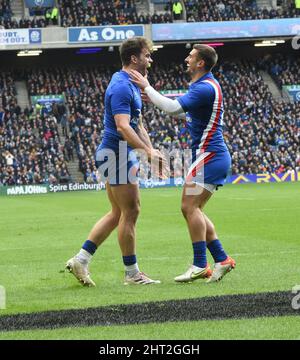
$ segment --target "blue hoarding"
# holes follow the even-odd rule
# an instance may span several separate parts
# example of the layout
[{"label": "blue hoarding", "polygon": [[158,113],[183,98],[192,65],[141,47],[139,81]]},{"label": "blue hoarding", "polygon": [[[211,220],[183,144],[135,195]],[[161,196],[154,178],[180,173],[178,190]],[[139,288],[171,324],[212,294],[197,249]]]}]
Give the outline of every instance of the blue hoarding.
[{"label": "blue hoarding", "polygon": [[[234,175],[230,176],[226,179],[226,183],[230,184],[255,183],[263,183],[286,182],[295,182],[300,181],[300,171],[294,170],[287,172],[278,174],[274,173],[249,174],[243,175],[237,174],[239,175]],[[143,188],[170,187],[175,186],[179,187],[183,186],[184,182],[184,178],[168,178],[170,179],[156,181],[152,179],[144,180],[140,180],[140,187]]]},{"label": "blue hoarding", "polygon": [[94,43],[117,42],[121,42],[124,40],[131,38],[135,36],[144,36],[144,25],[131,25],[129,26],[106,26],[90,27],[86,27],[68,28],[68,43]]},{"label": "blue hoarding", "polygon": [[53,7],[54,5],[54,0],[25,0],[25,3],[26,7],[30,8],[41,7]]},{"label": "blue hoarding", "polygon": [[[105,189],[105,183],[101,182],[96,184],[76,183],[49,185],[42,184],[40,185],[27,185],[5,186],[0,185],[0,196],[11,195],[24,195],[61,192],[87,190],[101,190]],[[234,175],[227,178],[226,182],[234,184],[253,183],[295,182],[300,180],[300,172],[296,170],[295,170],[280,174],[272,173],[253,174],[241,175]],[[152,179],[144,180],[140,180],[140,188],[153,188],[176,187],[182,187],[184,184],[184,178],[169,178],[171,179],[157,181]]]},{"label": "blue hoarding", "polygon": [[191,40],[201,40],[245,38],[276,37],[274,36],[292,36],[300,33],[300,18],[294,18],[290,19],[254,20],[230,21],[214,22],[190,23],[162,24],[152,24],[152,41],[168,41]]}]

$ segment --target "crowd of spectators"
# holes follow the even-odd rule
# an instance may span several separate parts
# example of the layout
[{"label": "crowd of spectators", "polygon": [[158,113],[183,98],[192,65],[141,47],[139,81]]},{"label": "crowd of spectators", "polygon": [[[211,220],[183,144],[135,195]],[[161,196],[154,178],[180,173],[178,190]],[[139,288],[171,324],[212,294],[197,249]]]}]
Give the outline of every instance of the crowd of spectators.
[{"label": "crowd of spectators", "polygon": [[[129,24],[173,23],[172,6],[175,1],[170,1],[166,5],[164,13],[155,11],[151,14],[137,13],[135,1],[131,0],[99,1],[85,1],[73,0],[65,1],[59,0],[59,4],[61,17],[61,25],[65,27],[70,26],[120,25]],[[186,22],[193,22],[218,21],[266,19],[299,17],[299,14],[292,2],[287,6],[276,9],[258,8],[256,0],[244,0],[240,1],[232,0],[184,0],[186,11]]]},{"label": "crowd of spectators", "polygon": [[84,26],[107,25],[126,25],[136,23],[138,22],[135,3],[135,0],[114,0],[116,1],[101,0],[91,1],[87,0],[83,1],[75,0],[59,0],[58,2],[60,10],[61,20],[61,26],[67,27],[72,26]]},{"label": "crowd of spectators", "polygon": [[279,54],[275,57],[267,56],[257,62],[258,63],[258,67],[267,72],[271,75],[281,89],[285,85],[295,85],[300,84],[300,71],[299,73],[300,65],[300,57],[287,57],[282,54]]},{"label": "crowd of spectators", "polygon": [[298,11],[292,1],[286,6],[275,9],[259,8],[257,5],[256,0],[243,0],[239,1],[233,0],[184,0],[187,16],[187,22],[196,22],[219,21],[227,21],[250,20],[262,19],[285,18],[299,17],[299,11]]},{"label": "crowd of spectators", "polygon": [[32,109],[21,110],[17,103],[15,95],[15,88],[12,73],[1,71],[0,76],[0,185],[40,184],[44,183],[48,183],[52,184],[69,182],[71,180],[66,161],[67,157],[64,154],[64,148],[61,143],[59,137],[57,123],[57,119],[52,114],[40,113]]},{"label": "crowd of spectators", "polygon": [[[232,174],[242,174],[264,172],[274,172],[278,173],[299,168],[299,161],[297,129],[300,124],[300,103],[276,102],[258,73],[256,64],[251,62],[243,63],[225,63],[217,67],[214,72],[222,86],[224,94],[224,135],[228,146],[233,158]],[[79,159],[79,167],[83,174],[86,181],[96,181],[97,176],[94,158],[94,152],[101,139],[103,131],[103,96],[112,73],[116,69],[110,69],[99,66],[92,68],[74,68],[31,71],[28,75],[28,83],[31,94],[56,93],[65,92],[69,111],[69,131]],[[186,149],[192,144],[185,123],[181,118],[164,114],[159,110],[147,104],[144,107],[144,120],[152,141],[155,147],[170,151],[176,149]],[[154,65],[149,76],[151,82],[157,90],[165,89],[175,90],[188,88],[188,81],[182,65],[176,64]]]},{"label": "crowd of spectators", "polygon": [[0,3],[0,20],[1,18],[6,19],[10,19],[12,14],[10,3],[10,1],[8,0],[1,0]]},{"label": "crowd of spectators", "polygon": [[225,126],[224,133],[227,144],[232,155],[233,163],[232,170],[233,174],[239,174],[270,172],[279,173],[299,168],[300,164],[299,149],[299,136],[298,131],[300,123],[300,103],[292,103],[274,100],[263,80],[259,74],[255,63],[247,62],[236,64],[223,64],[217,69],[215,74],[222,86],[224,94],[224,105],[225,109],[224,122]]},{"label": "crowd of spectators", "polygon": [[11,1],[9,0],[0,0],[0,30],[3,26],[5,29],[26,28],[36,28],[45,27],[46,25],[46,20],[43,18],[32,17],[30,18],[23,18],[19,20],[16,20],[13,16],[13,14],[11,8]]},{"label": "crowd of spectators", "polygon": [[113,70],[103,66],[91,68],[79,67],[81,68],[59,68],[32,70],[28,70],[28,87],[30,95],[55,94],[60,94],[64,92],[65,94],[69,112],[68,119],[69,135],[74,145],[79,161],[79,168],[83,173],[85,181],[90,182],[94,182],[97,175],[97,170],[95,164],[94,155],[96,148],[99,143],[103,128],[104,98],[104,92],[110,80]]},{"label": "crowd of spectators", "polygon": [[144,12],[137,13],[135,0],[123,0],[107,1],[109,0],[102,1],[98,0],[94,1],[83,1],[73,0],[65,1],[59,0],[60,13],[61,17],[61,26],[67,27],[72,26],[85,26],[108,25],[120,25],[139,24],[162,23],[169,23],[173,21],[170,12],[160,13],[154,12],[152,15],[143,13]]},{"label": "crowd of spectators", "polygon": [[[15,18],[11,8],[11,0],[0,0],[0,28],[10,29],[25,28],[42,28],[47,26],[50,22],[47,18],[46,12],[48,11],[52,12],[53,9],[41,8],[40,7],[41,13],[35,12],[37,13],[30,13],[31,17],[23,17],[20,19]],[[55,24],[54,23],[53,19],[51,18],[51,23]],[[37,15],[43,15],[41,16],[35,16]],[[56,23],[57,25],[57,18]]]}]

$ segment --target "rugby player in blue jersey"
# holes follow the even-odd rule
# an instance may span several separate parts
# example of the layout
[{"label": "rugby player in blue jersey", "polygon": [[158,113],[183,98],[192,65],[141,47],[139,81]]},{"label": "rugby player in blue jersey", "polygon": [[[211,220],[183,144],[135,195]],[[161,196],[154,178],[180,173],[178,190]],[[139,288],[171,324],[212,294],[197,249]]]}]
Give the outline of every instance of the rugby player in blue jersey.
[{"label": "rugby player in blue jersey", "polygon": [[142,104],[141,95],[139,87],[131,82],[129,75],[129,70],[135,70],[143,76],[147,74],[147,68],[152,64],[151,53],[152,43],[141,36],[124,41],[120,48],[120,55],[123,68],[113,75],[105,94],[104,136],[101,143],[98,147],[96,153],[96,160],[99,171],[106,182],[106,190],[111,206],[111,210],[95,224],[78,254],[67,262],[66,267],[84,286],[96,286],[91,278],[88,269],[90,260],[97,249],[116,227],[118,230],[118,238],[125,268],[125,284],[146,284],[159,283],[159,280],[153,280],[139,270],[136,255],[136,242],[135,227],[140,209],[140,199],[137,175],[139,164],[133,149],[138,149],[144,152],[149,160],[158,163],[164,159],[161,153],[153,148],[148,135],[143,125],[141,117]]},{"label": "rugby player in blue jersey", "polygon": [[[187,73],[192,77],[188,93],[175,100],[165,97],[151,87],[146,77],[133,70],[129,71],[132,81],[144,91],[152,103],[168,114],[177,114],[186,113],[187,127],[192,139],[192,163],[186,177],[183,191],[181,209],[187,223],[193,247],[194,255],[193,263],[186,272],[174,279],[178,282],[189,282],[201,278],[206,278],[208,283],[221,280],[223,276],[235,267],[235,261],[226,254],[219,240],[212,222],[203,211],[205,205],[217,188],[223,185],[231,166],[231,158],[223,138],[222,130],[223,122],[223,97],[220,85],[211,72],[212,68],[216,65],[218,57],[214,49],[208,45],[196,44],[185,60],[187,67]],[[206,257],[206,246],[209,250],[215,262],[213,271],[211,270]]]}]

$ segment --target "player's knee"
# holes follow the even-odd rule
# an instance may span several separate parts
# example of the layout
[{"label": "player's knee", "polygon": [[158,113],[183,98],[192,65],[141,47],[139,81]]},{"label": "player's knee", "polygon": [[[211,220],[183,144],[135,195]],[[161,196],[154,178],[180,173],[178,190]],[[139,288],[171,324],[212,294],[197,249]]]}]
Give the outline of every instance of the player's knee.
[{"label": "player's knee", "polygon": [[124,216],[126,217],[127,221],[130,221],[135,222],[137,219],[139,215],[140,211],[140,206],[139,204],[135,204],[135,205],[123,211]]},{"label": "player's knee", "polygon": [[183,202],[181,205],[181,211],[184,217],[186,218],[191,214],[193,210],[191,206],[187,203]]},{"label": "player's knee", "polygon": [[130,211],[133,218],[137,218],[139,216],[140,210],[140,206],[141,205],[137,204],[130,210],[132,211]]}]

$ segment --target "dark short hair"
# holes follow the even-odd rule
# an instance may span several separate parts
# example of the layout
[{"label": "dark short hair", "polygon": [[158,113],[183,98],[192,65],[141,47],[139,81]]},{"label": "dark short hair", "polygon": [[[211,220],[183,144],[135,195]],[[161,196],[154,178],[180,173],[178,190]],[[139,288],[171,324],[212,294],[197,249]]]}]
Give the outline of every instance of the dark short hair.
[{"label": "dark short hair", "polygon": [[198,57],[199,61],[200,59],[204,61],[205,63],[205,68],[207,71],[211,71],[212,69],[216,64],[218,60],[218,55],[213,47],[203,44],[194,44],[193,48],[197,50],[198,52]]},{"label": "dark short hair", "polygon": [[126,66],[130,64],[132,55],[139,56],[144,48],[149,49],[147,50],[152,51],[152,42],[147,39],[144,37],[133,37],[123,42],[119,50],[122,63],[122,64]]}]

